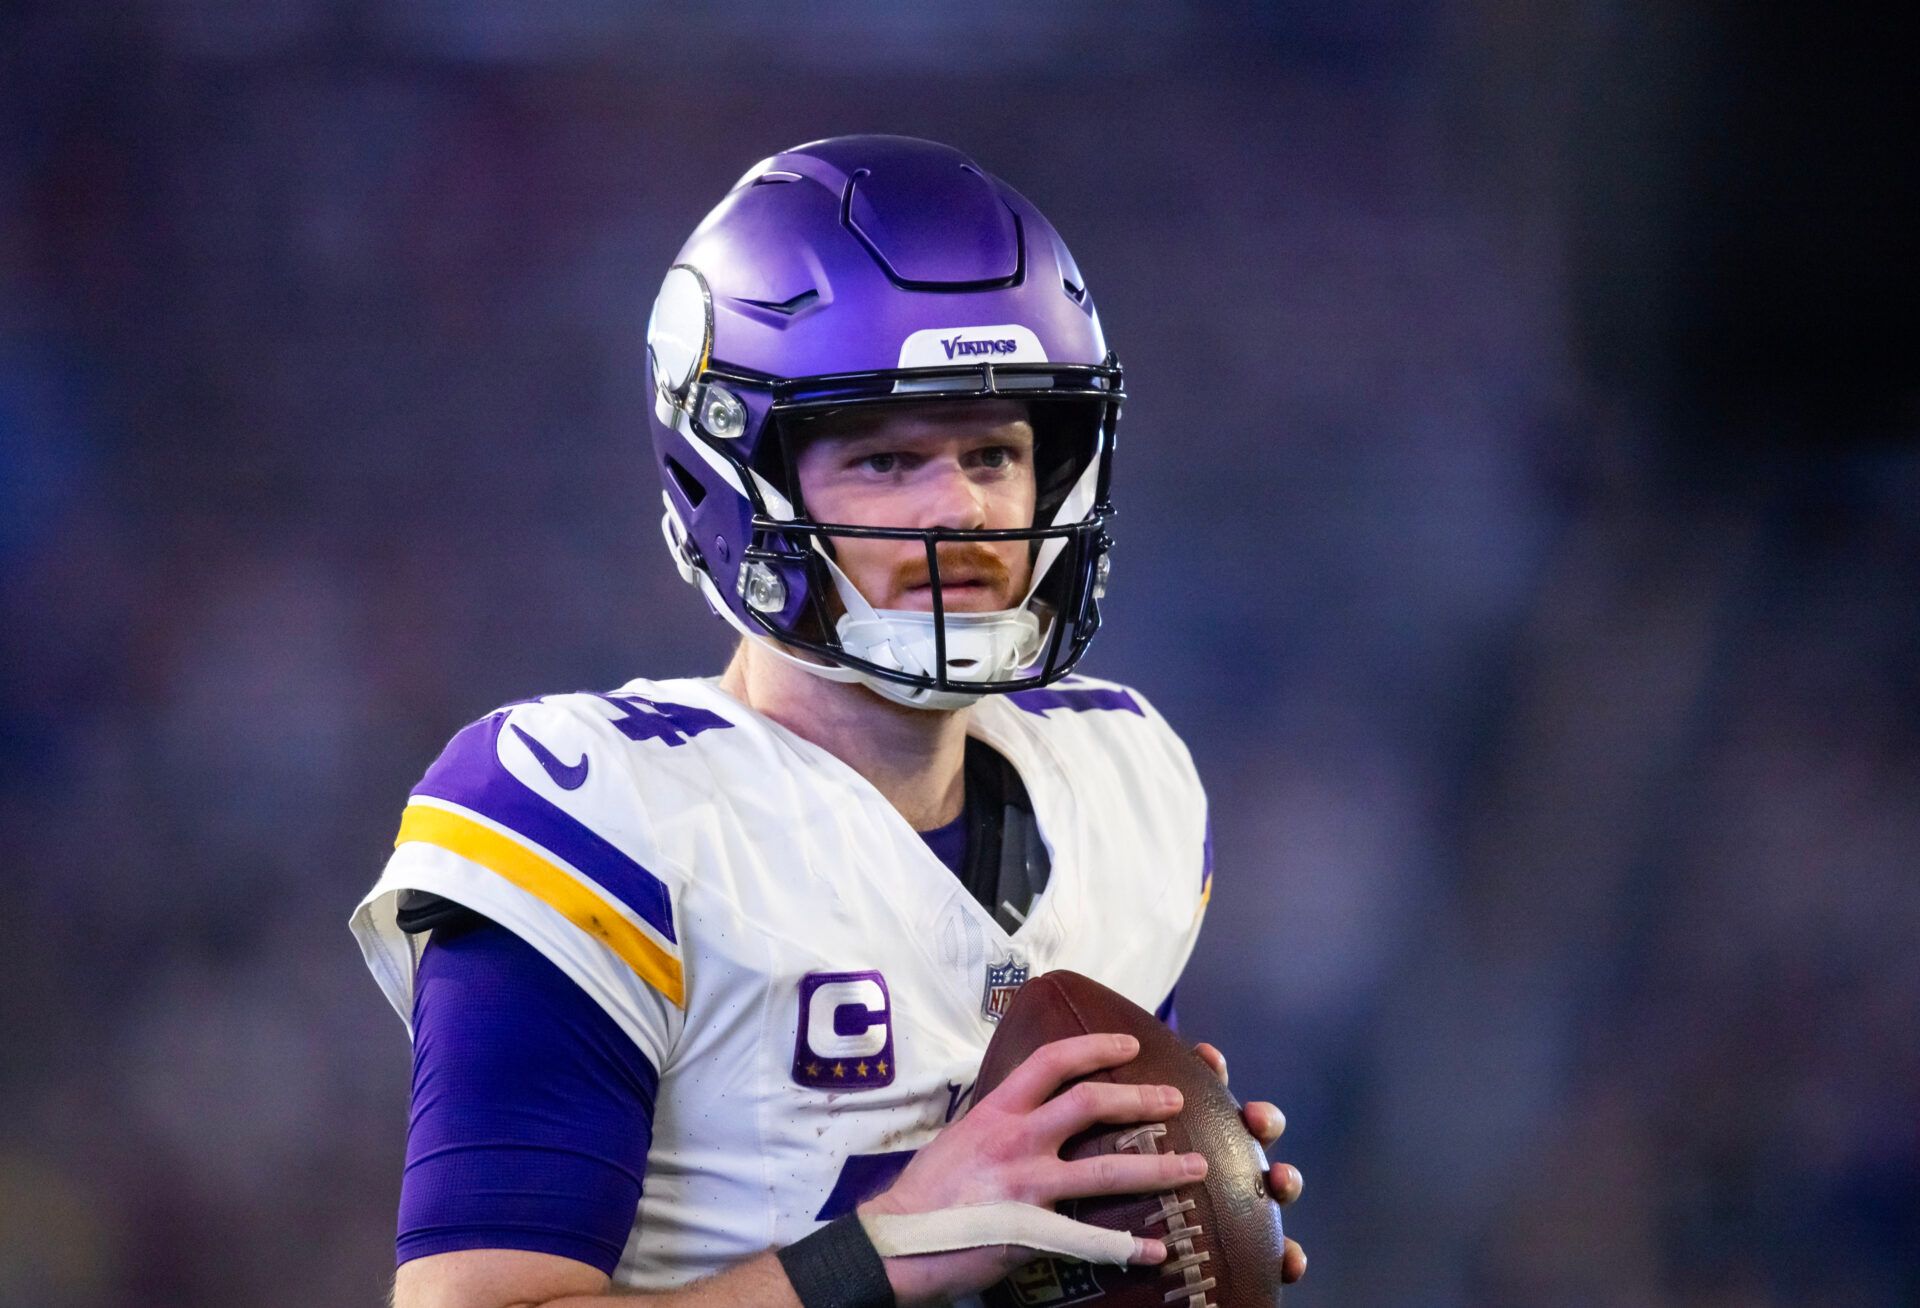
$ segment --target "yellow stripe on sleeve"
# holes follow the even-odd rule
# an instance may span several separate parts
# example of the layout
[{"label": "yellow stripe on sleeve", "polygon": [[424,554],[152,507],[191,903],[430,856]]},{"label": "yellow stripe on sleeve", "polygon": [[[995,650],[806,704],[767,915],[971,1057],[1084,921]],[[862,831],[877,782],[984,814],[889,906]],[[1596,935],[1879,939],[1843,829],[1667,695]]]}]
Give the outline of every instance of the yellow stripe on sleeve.
[{"label": "yellow stripe on sleeve", "polygon": [[681,964],[597,894],[561,867],[511,838],[459,814],[430,805],[410,804],[405,810],[395,847],[410,841],[426,842],[477,863],[542,901],[620,956],[635,972],[678,1007],[685,1008],[685,986]]}]

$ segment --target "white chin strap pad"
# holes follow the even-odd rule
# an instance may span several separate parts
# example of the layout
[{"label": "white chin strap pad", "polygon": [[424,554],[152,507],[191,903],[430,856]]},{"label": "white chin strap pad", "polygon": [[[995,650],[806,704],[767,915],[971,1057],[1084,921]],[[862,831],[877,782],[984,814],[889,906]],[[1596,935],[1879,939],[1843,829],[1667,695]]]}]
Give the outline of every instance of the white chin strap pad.
[{"label": "white chin strap pad", "polygon": [[960,1206],[919,1214],[863,1215],[859,1218],[876,1250],[883,1256],[927,1254],[1001,1245],[1021,1246],[1040,1253],[1062,1255],[1090,1263],[1126,1265],[1137,1247],[1133,1235],[1078,1222],[1052,1210],[1011,1200]]},{"label": "white chin strap pad", "polygon": [[[835,628],[843,651],[886,668],[928,677],[939,675],[934,618],[930,611],[874,609],[830,556],[825,561],[845,609]],[[982,683],[1011,678],[1035,659],[1041,644],[1040,619],[1024,604],[1018,608],[981,613],[946,611],[944,619],[947,665],[944,674],[949,683]],[[884,697],[915,708],[947,710],[964,708],[980,697],[963,689],[941,691],[904,686],[862,673],[857,678]]]},{"label": "white chin strap pad", "polygon": [[[980,683],[1009,678],[1033,658],[1038,646],[1039,619],[1025,607],[984,613],[945,612],[944,619],[946,664],[945,675],[950,682]],[[848,653],[883,666],[918,675],[933,676],[939,672],[934,616],[930,611],[869,609],[866,615],[844,614],[837,625],[841,645]]]}]

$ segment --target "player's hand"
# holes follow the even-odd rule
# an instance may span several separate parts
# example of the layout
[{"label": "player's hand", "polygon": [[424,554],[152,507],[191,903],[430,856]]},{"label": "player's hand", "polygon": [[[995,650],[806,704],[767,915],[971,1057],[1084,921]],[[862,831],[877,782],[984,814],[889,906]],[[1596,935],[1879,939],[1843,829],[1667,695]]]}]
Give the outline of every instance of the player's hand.
[{"label": "player's hand", "polygon": [[[1014,1200],[1046,1208],[1068,1198],[1161,1191],[1205,1176],[1207,1164],[1202,1154],[1113,1154],[1068,1162],[1058,1155],[1066,1139],[1093,1125],[1164,1121],[1178,1113],[1184,1100],[1174,1087],[1082,1081],[1055,1097],[1065,1082],[1126,1063],[1138,1053],[1139,1041],[1127,1035],[1089,1034],[1042,1045],[996,1088],[915,1155],[891,1188],[858,1208],[862,1214],[924,1213],[964,1204]],[[984,1289],[1034,1257],[1033,1249],[1007,1245],[884,1259],[900,1304],[935,1303]],[[1132,1263],[1156,1266],[1168,1257],[1162,1240],[1136,1237]]]},{"label": "player's hand", "polygon": [[[1286,1127],[1285,1115],[1273,1104],[1262,1100],[1246,1103],[1242,1111],[1243,1122],[1264,1149],[1270,1149],[1278,1142]],[[1303,1187],[1303,1177],[1297,1168],[1285,1163],[1275,1163],[1267,1174],[1268,1189],[1275,1201],[1284,1206],[1298,1199]],[[1305,1274],[1307,1259],[1301,1246],[1290,1238],[1285,1240],[1282,1268],[1282,1281],[1289,1283],[1297,1281]],[[1194,1050],[1213,1070],[1224,1086],[1229,1079],[1225,1057],[1217,1047],[1201,1041]]]}]

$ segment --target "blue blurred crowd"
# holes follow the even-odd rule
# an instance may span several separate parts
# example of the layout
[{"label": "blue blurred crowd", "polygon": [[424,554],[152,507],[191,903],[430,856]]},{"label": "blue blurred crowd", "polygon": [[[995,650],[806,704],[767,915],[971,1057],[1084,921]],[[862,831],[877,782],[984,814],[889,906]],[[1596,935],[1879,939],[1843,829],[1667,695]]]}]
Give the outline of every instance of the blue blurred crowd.
[{"label": "blue blurred crowd", "polygon": [[1596,367],[1593,322],[1626,314],[1651,261],[1594,273],[1580,251],[1665,241],[1659,183],[1595,208],[1591,158],[1655,121],[1647,87],[1564,89],[1553,60],[1617,39],[1527,6],[1051,6],[719,5],[702,14],[575,0],[526,14],[485,0],[386,6],[158,0],[108,11],[35,4],[0,22],[0,723],[0,1306],[377,1303],[387,1281],[406,1111],[407,1040],[361,967],[344,920],[381,865],[406,791],[454,729],[509,698],[719,669],[728,641],[666,561],[641,417],[644,315],[678,241],[749,163],[787,144],[847,130],[895,130],[956,143],[1027,193],[1070,239],[1128,371],[1111,618],[1085,670],[1139,685],[1188,737],[1212,796],[1218,872],[1208,935],[1180,991],[1183,1030],[1227,1049],[1238,1089],[1280,1102],[1309,1188],[1289,1224],[1314,1259],[1291,1304],[1871,1308],[1920,1300],[1920,476],[1913,377],[1892,431],[1795,433],[1685,402],[1655,365]]}]

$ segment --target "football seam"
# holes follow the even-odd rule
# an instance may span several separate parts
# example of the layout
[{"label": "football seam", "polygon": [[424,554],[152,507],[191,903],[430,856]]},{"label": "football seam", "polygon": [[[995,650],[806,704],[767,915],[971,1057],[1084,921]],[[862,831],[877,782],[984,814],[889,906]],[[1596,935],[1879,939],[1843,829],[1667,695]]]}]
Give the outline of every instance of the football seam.
[{"label": "football seam", "polygon": [[[1169,1259],[1158,1268],[1163,1279],[1178,1277],[1180,1282],[1163,1294],[1162,1304],[1184,1308],[1219,1308],[1218,1301],[1209,1294],[1218,1286],[1217,1278],[1205,1274],[1201,1268],[1212,1260],[1209,1251],[1194,1249],[1194,1240],[1205,1232],[1201,1224],[1186,1219],[1198,1206],[1194,1198],[1182,1198],[1178,1187],[1159,1192],[1160,1207],[1146,1219],[1148,1226],[1164,1223]],[[1159,1154],[1158,1140],[1169,1131],[1164,1123],[1149,1123],[1130,1129],[1115,1139],[1114,1148],[1136,1153]],[[1091,1033],[1094,1028],[1070,992],[1045,973],[1034,981],[1047,983],[1084,1033]],[[1112,1081],[1111,1071],[1096,1074]]]},{"label": "football seam", "polygon": [[[1163,1303],[1170,1305],[1185,1301],[1185,1308],[1217,1308],[1207,1294],[1217,1285],[1216,1279],[1205,1274],[1202,1268],[1211,1258],[1209,1251],[1193,1249],[1194,1240],[1205,1232],[1199,1223],[1189,1221],[1186,1215],[1197,1207],[1193,1199],[1182,1199],[1177,1188],[1160,1192],[1161,1207],[1146,1219],[1148,1225],[1163,1224],[1170,1257],[1160,1267],[1162,1276],[1178,1276],[1181,1282],[1163,1295]],[[1155,1123],[1134,1128],[1117,1138],[1115,1148],[1137,1154],[1159,1154],[1158,1141],[1167,1131],[1166,1125]]]}]

